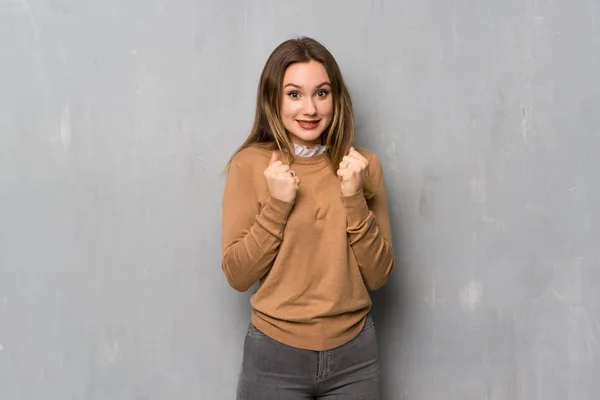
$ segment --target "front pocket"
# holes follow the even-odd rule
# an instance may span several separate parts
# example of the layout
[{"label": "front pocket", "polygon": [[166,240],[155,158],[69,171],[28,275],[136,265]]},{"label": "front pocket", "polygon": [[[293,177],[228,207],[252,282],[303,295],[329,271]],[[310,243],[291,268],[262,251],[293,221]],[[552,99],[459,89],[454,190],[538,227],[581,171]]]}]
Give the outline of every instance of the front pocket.
[{"label": "front pocket", "polygon": [[268,338],[269,337],[257,328],[251,323],[250,323],[247,335],[258,339]]}]

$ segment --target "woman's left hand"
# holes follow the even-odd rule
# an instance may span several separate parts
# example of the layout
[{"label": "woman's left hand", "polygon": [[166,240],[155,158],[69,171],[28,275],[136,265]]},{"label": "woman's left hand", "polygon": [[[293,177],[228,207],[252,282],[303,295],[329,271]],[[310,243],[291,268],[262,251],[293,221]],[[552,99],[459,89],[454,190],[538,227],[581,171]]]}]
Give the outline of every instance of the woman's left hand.
[{"label": "woman's left hand", "polygon": [[350,196],[355,194],[362,190],[368,165],[368,160],[352,147],[351,146],[349,153],[342,160],[339,165],[339,169],[337,171],[337,176],[342,180],[341,185],[341,192],[343,196]]}]

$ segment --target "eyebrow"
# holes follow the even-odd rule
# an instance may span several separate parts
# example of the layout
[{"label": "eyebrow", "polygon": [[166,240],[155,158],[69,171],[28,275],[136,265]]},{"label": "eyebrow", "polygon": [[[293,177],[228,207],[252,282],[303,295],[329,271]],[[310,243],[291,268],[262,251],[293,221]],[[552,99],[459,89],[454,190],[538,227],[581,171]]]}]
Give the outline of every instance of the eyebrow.
[{"label": "eyebrow", "polygon": [[[326,85],[332,86],[331,85],[328,81],[325,81],[316,86],[318,88],[320,88]],[[302,88],[302,87],[296,84],[293,83],[289,83],[285,85],[284,88],[290,86],[292,86],[298,88]]]}]

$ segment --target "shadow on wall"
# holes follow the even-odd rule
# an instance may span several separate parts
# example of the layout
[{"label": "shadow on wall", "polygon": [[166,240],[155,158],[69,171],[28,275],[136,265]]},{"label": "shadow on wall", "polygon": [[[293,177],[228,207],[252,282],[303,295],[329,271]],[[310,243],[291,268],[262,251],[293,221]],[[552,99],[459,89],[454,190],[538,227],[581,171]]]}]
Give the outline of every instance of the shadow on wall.
[{"label": "shadow on wall", "polygon": [[391,190],[387,194],[390,207],[390,214],[395,255],[395,268],[389,281],[380,289],[370,292],[373,303],[372,314],[376,327],[379,344],[379,349],[382,371],[383,399],[395,399],[400,397],[398,390],[399,377],[390,375],[397,365],[409,365],[401,360],[405,337],[403,333],[409,321],[408,308],[408,295],[410,291],[408,285],[407,263],[403,256],[409,252],[401,245],[408,242],[402,238],[407,233],[402,231],[401,216],[392,216],[392,205],[399,201]]}]

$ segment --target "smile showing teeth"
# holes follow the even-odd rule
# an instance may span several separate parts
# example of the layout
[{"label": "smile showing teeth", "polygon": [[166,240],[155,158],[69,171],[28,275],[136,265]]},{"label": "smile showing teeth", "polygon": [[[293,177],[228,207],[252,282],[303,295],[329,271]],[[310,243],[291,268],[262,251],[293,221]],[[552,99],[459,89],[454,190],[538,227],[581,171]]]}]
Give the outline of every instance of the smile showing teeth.
[{"label": "smile showing teeth", "polygon": [[317,121],[297,121],[301,127],[306,128],[315,128],[319,123],[318,119]]}]

